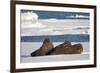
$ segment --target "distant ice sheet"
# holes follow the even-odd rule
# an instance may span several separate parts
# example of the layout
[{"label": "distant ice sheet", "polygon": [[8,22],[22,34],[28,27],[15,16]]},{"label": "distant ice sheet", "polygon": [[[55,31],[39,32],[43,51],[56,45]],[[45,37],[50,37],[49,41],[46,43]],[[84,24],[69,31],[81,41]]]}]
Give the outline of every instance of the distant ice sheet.
[{"label": "distant ice sheet", "polygon": [[21,28],[21,36],[27,36],[42,35],[53,35],[68,34],[89,34],[89,20],[79,19],[65,19],[61,20],[53,19],[47,19],[49,20],[45,19],[47,20],[43,19],[45,20],[38,20],[38,22],[34,24],[26,26],[26,24],[24,28],[24,26],[22,27]]}]

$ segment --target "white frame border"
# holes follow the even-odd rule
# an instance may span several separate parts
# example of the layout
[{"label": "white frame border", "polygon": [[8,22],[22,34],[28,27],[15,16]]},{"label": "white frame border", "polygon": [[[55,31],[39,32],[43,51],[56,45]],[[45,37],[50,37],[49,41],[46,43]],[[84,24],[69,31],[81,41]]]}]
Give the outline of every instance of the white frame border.
[{"label": "white frame border", "polygon": [[[93,9],[79,8],[64,7],[60,7],[46,6],[41,6],[37,5],[39,6],[33,5],[23,5],[17,4],[16,7],[15,16],[16,14],[16,21],[15,19],[16,27],[16,39],[15,37],[16,41],[16,47],[15,45],[16,49],[15,52],[16,50],[16,68],[19,69],[23,68],[21,69],[26,68],[32,68],[47,67],[62,66],[70,66],[79,65],[83,65],[94,64],[94,51],[93,53],[94,49],[94,35],[93,37],[94,33],[94,13]],[[76,11],[79,12],[89,12],[90,14],[90,60],[78,61],[64,62],[66,61],[56,62],[52,62],[38,63],[20,63],[20,9],[24,9],[37,10],[42,10],[57,11],[63,11],[67,12],[65,11],[76,12]]]}]

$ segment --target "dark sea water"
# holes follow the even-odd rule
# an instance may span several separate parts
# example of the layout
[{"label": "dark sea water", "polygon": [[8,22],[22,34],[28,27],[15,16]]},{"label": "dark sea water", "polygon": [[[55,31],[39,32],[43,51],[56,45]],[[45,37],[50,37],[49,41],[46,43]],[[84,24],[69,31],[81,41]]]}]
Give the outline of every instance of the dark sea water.
[{"label": "dark sea water", "polygon": [[[52,18],[61,19],[90,19],[88,18],[79,18],[75,17],[76,15],[89,16],[90,16],[90,14],[85,12],[70,12],[66,11],[68,12],[58,11],[51,11],[37,10],[27,10],[23,9],[22,8],[21,13],[30,12],[36,13],[39,17],[39,19],[48,19]],[[69,17],[69,16],[73,16],[74,17]]]},{"label": "dark sea water", "polygon": [[65,35],[53,35],[41,36],[43,35],[39,36],[21,36],[21,42],[44,42],[42,41],[46,38],[48,38],[54,42],[61,42],[65,41],[76,42],[89,42],[89,35],[87,34],[69,34]]}]

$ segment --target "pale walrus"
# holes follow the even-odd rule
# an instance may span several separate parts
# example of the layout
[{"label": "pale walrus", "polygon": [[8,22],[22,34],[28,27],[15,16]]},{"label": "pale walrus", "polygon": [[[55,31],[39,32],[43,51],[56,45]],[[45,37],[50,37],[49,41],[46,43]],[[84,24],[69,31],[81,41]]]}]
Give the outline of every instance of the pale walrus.
[{"label": "pale walrus", "polygon": [[37,50],[36,51],[31,53],[31,56],[43,56],[47,54],[45,53],[47,53],[54,48],[52,41],[48,38],[46,38],[43,42],[42,46]]}]

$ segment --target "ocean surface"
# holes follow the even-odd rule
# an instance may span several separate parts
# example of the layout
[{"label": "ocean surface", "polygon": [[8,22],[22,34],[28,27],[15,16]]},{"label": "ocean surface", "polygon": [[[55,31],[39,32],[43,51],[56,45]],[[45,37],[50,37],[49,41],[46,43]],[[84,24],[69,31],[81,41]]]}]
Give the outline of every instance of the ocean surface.
[{"label": "ocean surface", "polygon": [[42,41],[46,38],[48,38],[54,42],[62,42],[66,41],[75,42],[89,42],[89,34],[67,34],[65,35],[45,35],[41,36],[43,35],[37,36],[21,36],[21,42],[44,42]]},{"label": "ocean surface", "polygon": [[[37,10],[28,10],[22,9],[21,12],[22,13],[32,12],[37,14],[39,17],[39,19],[48,19],[53,18],[60,19],[89,19],[90,14],[86,12],[71,12],[65,11],[67,12],[61,11],[51,11]],[[82,18],[80,18],[81,15]],[[87,18],[87,17],[88,17],[89,18]]]}]

